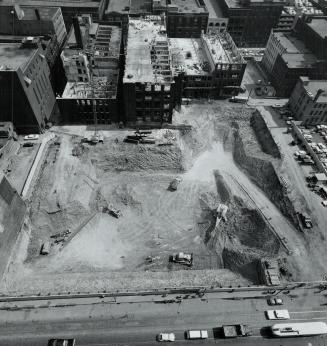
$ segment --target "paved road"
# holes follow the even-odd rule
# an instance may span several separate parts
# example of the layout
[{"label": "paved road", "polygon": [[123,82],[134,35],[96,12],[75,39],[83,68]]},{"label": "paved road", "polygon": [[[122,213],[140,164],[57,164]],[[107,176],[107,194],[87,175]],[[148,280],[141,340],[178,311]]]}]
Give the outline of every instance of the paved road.
[{"label": "paved road", "polygon": [[[97,298],[56,301],[0,303],[0,345],[11,346],[28,345],[39,346],[47,344],[47,340],[53,337],[74,337],[77,341],[76,346],[99,345],[154,345],[156,334],[163,331],[175,332],[177,341],[175,345],[196,345],[209,344],[232,345],[279,345],[290,345],[303,346],[314,345],[318,346],[327,345],[327,338],[319,337],[295,340],[291,339],[283,340],[267,339],[269,326],[275,322],[266,320],[264,311],[268,309],[265,292],[208,293],[202,297],[188,298],[172,295],[164,297],[159,296],[106,298],[102,299]],[[291,321],[327,321],[327,300],[324,291],[320,292],[314,289],[305,289],[301,288],[290,292],[274,292],[284,299],[284,308],[289,310]],[[247,324],[253,333],[253,336],[237,341],[228,341],[218,338],[219,330],[222,324],[241,323]],[[188,329],[206,329],[209,333],[209,341],[185,341],[183,332]]]}]

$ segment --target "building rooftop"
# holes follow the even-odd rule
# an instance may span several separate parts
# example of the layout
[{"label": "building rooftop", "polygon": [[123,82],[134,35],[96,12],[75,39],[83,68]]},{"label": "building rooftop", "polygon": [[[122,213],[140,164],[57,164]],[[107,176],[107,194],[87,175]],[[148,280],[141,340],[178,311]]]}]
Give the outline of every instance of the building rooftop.
[{"label": "building rooftop", "polygon": [[209,18],[220,18],[224,17],[223,12],[217,0],[204,0],[204,2],[209,13]]},{"label": "building rooftop", "polygon": [[[24,14],[22,20],[52,20],[52,19],[57,13],[60,10],[59,7],[39,7],[35,8],[33,7],[21,6],[21,8]],[[37,11],[38,13],[41,19],[38,19],[37,15]]]},{"label": "building rooftop", "polygon": [[301,77],[301,78],[303,82],[303,86],[309,96],[313,99],[318,96],[318,97],[315,102],[322,103],[327,103],[327,80],[311,80],[307,77]]},{"label": "building rooftop", "polygon": [[284,0],[273,0],[269,1],[261,0],[247,0],[243,1],[239,0],[224,0],[228,8],[247,8],[252,6],[253,5],[260,4],[262,7],[262,4],[264,4],[268,6],[270,6],[273,4],[277,5],[281,5],[286,4],[286,1]]},{"label": "building rooftop", "polygon": [[327,37],[327,19],[326,17],[324,18],[312,18],[311,22],[309,23],[307,23],[309,27],[313,29],[321,38],[323,38]]},{"label": "building rooftop", "polygon": [[142,14],[151,13],[151,1],[147,0],[110,0],[107,8],[104,13],[118,12],[116,13],[127,14]]},{"label": "building rooftop", "polygon": [[131,19],[129,23],[127,49],[124,80],[124,83],[133,83],[137,82],[144,83],[171,83],[171,69],[170,56],[168,48],[168,42],[165,28],[159,16],[155,21],[155,16],[151,16],[151,18],[139,19]]},{"label": "building rooftop", "polygon": [[[51,7],[88,7],[98,9],[100,1],[101,0],[97,1],[69,0],[29,0],[28,2],[28,6]],[[11,0],[3,0],[0,2],[0,6],[11,6],[13,5],[13,1]],[[27,1],[25,0],[15,0],[15,4],[23,5],[27,5]]]},{"label": "building rooftop", "polygon": [[188,13],[207,13],[208,11],[203,0],[187,0],[189,1],[181,0],[167,0],[167,8],[169,12]]},{"label": "building rooftop", "polygon": [[16,70],[20,68],[24,70],[32,56],[34,55],[37,49],[31,49],[21,48],[21,43],[0,43],[0,71],[5,70]]},{"label": "building rooftop", "polygon": [[296,54],[289,54],[285,53],[287,54],[282,54],[282,58],[285,62],[289,68],[302,68],[311,67],[315,65],[317,61],[316,57],[312,54],[304,54],[300,53]]},{"label": "building rooftop", "polygon": [[209,61],[207,55],[203,46],[203,41],[201,38],[197,39],[185,38],[169,38],[171,53],[172,61],[172,65],[175,73],[185,72],[188,75],[208,75],[211,69]]},{"label": "building rooftop", "polygon": [[279,32],[274,32],[274,35],[286,51],[286,53],[299,53],[308,54],[312,52],[306,48],[303,42],[291,34],[287,34]]}]

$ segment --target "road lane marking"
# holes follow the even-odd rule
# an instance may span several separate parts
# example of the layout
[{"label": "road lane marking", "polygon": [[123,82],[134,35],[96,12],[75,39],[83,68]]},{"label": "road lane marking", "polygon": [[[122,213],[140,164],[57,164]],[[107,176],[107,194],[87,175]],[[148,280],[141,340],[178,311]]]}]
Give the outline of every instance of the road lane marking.
[{"label": "road lane marking", "polygon": [[327,313],[327,310],[319,310],[315,311],[293,311],[295,312],[289,311],[289,313],[299,314],[304,313],[323,313],[323,312]]}]

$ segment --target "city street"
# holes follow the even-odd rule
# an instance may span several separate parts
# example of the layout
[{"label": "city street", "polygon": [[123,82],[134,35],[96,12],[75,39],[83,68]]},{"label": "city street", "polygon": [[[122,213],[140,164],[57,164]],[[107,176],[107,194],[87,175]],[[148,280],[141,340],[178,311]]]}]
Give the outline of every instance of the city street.
[{"label": "city street", "polygon": [[[323,337],[318,337],[295,339],[270,339],[269,327],[277,322],[267,320],[265,316],[265,310],[272,309],[288,309],[290,316],[289,322],[318,321],[327,321],[327,302],[325,293],[315,289],[307,289],[299,288],[289,292],[275,292],[274,295],[283,298],[284,306],[270,307],[267,303],[266,291],[208,293],[199,298],[193,295],[141,296],[73,299],[67,300],[1,303],[0,345],[32,345],[36,346],[46,345],[49,338],[76,338],[76,346],[99,345],[151,345],[156,344],[156,335],[161,332],[174,332],[176,336],[176,345],[203,344],[242,345],[293,345],[300,346],[317,345],[321,346],[326,344],[327,338]],[[219,329],[222,325],[240,323],[247,325],[252,335],[246,338],[235,340],[226,340],[221,338]],[[208,329],[209,337],[208,341],[185,341],[184,332],[191,329]]]}]

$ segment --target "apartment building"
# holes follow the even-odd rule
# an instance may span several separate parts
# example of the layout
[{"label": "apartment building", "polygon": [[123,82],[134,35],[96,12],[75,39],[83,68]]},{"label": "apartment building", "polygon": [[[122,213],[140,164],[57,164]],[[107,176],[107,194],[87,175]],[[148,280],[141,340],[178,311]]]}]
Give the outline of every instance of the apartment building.
[{"label": "apartment building", "polygon": [[85,15],[80,17],[75,17],[74,24],[68,38],[67,43],[61,55],[67,81],[66,87],[61,96],[57,98],[63,121],[71,123],[92,124],[96,121],[100,124],[108,124],[119,119],[119,101],[118,92],[120,80],[119,75],[121,64],[121,49],[122,33],[119,27],[108,25],[101,21],[101,24],[93,21],[91,15]]},{"label": "apartment building", "polygon": [[297,120],[302,120],[303,123],[308,125],[327,124],[327,80],[311,80],[307,77],[300,77],[297,82],[289,100],[289,105]]},{"label": "apartment building", "polygon": [[56,100],[51,85],[49,76],[50,71],[42,48],[30,38],[26,38],[20,43],[0,43],[0,121],[11,121],[14,125],[18,132],[24,133],[40,131],[45,127],[51,116],[55,108]]}]

